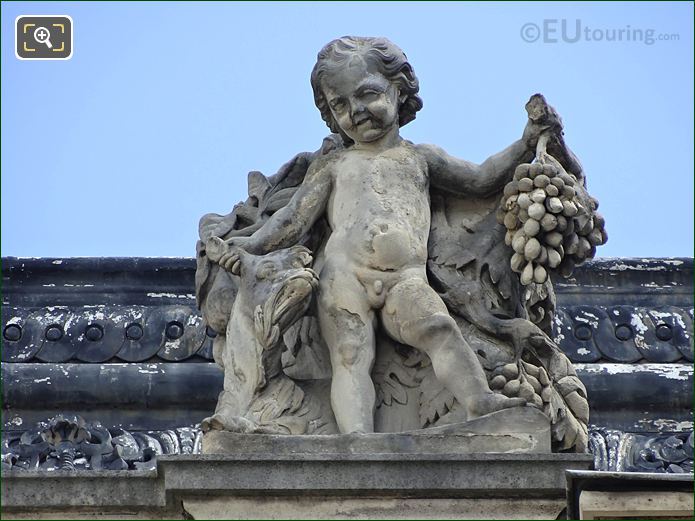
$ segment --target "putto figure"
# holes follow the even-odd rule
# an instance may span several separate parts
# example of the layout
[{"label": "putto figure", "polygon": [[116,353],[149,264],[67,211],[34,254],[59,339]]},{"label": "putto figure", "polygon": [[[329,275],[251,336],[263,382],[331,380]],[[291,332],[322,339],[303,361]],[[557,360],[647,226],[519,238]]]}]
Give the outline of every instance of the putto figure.
[{"label": "putto figure", "polygon": [[[329,350],[331,371],[331,405],[340,432],[374,432],[377,400],[373,372],[382,345],[395,344],[398,352],[425,353],[437,382],[459,403],[459,417],[468,420],[496,411],[529,403],[544,408],[540,386],[536,397],[510,392],[495,392],[489,385],[504,365],[516,364],[519,379],[525,374],[524,365],[538,369],[553,356],[562,356],[544,331],[522,311],[521,291],[534,292],[533,304],[548,302],[547,280],[523,289],[508,265],[512,250],[505,245],[504,228],[486,217],[496,212],[482,211],[480,201],[498,201],[503,188],[514,181],[515,168],[539,155],[539,160],[553,163],[546,170],[564,167],[538,147],[540,136],[542,148],[555,146],[574,167],[578,164],[562,141],[560,120],[551,108],[528,120],[521,139],[479,165],[450,156],[438,146],[414,144],[400,137],[399,128],[413,120],[422,106],[418,80],[404,53],[386,38],[344,37],[330,42],[321,50],[311,76],[315,102],[327,126],[342,139],[327,140],[319,152],[298,156],[265,186],[247,205],[258,209],[253,222],[240,225],[239,210],[233,217],[207,216],[202,220],[199,252],[199,297],[210,299],[214,289],[210,261],[231,274],[237,273],[243,251],[258,255],[313,241],[319,277],[317,312],[320,337]],[[442,234],[462,226],[436,222],[445,213],[440,198],[478,200],[462,212],[492,230],[469,229],[489,244],[497,236],[507,258],[473,251],[474,276],[464,270],[468,262],[453,262],[461,281],[439,292],[430,285],[433,278],[442,286],[452,285],[440,268],[452,266],[444,249],[466,249],[465,240],[445,246]],[[506,276],[515,281],[513,293],[503,288],[500,295],[513,309],[504,325],[494,323],[500,315],[487,305],[485,317],[475,311],[466,284],[484,284],[490,276],[485,264],[506,264]],[[490,352],[472,347],[480,342],[481,332],[507,341]],[[267,211],[263,204],[284,190],[294,189],[281,207]],[[534,351],[533,362],[520,360],[524,348]],[[457,291],[470,297],[452,303]],[[467,325],[477,331],[466,339]],[[287,181],[299,173],[301,183]],[[499,283],[499,274],[494,275],[491,286]],[[446,415],[442,410],[430,424]]]}]

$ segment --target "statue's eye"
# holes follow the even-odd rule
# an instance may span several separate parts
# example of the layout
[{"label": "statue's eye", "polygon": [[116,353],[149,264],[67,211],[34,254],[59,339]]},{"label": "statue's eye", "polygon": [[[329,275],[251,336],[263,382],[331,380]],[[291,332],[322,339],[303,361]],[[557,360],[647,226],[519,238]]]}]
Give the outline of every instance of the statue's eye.
[{"label": "statue's eye", "polygon": [[340,100],[336,100],[331,102],[331,106],[334,111],[340,111],[344,110],[345,106],[344,102]]}]

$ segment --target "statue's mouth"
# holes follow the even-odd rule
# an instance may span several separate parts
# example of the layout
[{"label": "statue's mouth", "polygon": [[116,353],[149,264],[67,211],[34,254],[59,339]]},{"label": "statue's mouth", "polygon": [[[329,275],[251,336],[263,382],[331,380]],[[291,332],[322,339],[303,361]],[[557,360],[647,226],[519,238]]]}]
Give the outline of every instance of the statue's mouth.
[{"label": "statue's mouth", "polygon": [[373,117],[369,114],[362,114],[364,115],[357,116],[353,121],[353,127],[355,128],[359,127],[364,124],[369,123],[373,126],[374,126],[375,122]]},{"label": "statue's mouth", "polygon": [[318,276],[311,268],[304,268],[281,282],[278,288],[268,298],[262,307],[258,307],[256,313],[256,324],[257,332],[266,349],[274,347],[282,334],[297,320],[302,317],[309,307],[314,290],[318,288]]}]

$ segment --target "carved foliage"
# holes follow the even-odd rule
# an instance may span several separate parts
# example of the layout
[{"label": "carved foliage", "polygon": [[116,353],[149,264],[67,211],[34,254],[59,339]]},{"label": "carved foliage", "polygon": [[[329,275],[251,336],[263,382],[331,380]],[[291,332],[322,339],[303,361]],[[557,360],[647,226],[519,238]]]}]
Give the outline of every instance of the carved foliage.
[{"label": "carved foliage", "polygon": [[[561,450],[573,449],[580,452],[586,450],[588,434],[588,403],[585,390],[567,357],[548,336],[550,321],[554,307],[554,294],[549,286],[534,296],[521,289],[517,278],[509,265],[511,250],[506,249],[503,241],[491,246],[490,237],[499,237],[505,232],[494,220],[495,202],[479,209],[478,220],[461,228],[457,223],[465,220],[471,209],[457,207],[449,201],[441,201],[433,205],[433,229],[430,242],[430,261],[428,265],[432,281],[453,315],[458,315],[478,329],[489,335],[489,342],[495,345],[496,363],[488,372],[491,388],[508,396],[520,396],[544,410],[551,420],[555,448]],[[467,263],[453,262],[453,245],[467,252]],[[541,368],[546,385],[540,384]],[[546,327],[545,331],[536,325],[535,320]]]}]

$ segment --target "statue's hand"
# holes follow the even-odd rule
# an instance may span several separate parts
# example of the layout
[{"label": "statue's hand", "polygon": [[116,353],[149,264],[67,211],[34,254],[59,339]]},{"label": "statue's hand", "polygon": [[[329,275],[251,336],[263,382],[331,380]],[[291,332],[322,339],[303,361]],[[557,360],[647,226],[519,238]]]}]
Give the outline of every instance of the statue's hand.
[{"label": "statue's hand", "polygon": [[562,129],[551,123],[545,122],[534,122],[533,120],[529,119],[522,135],[522,140],[525,144],[528,150],[535,152],[539,138],[544,132],[548,131],[560,133]]},{"label": "statue's hand", "polygon": [[241,257],[243,253],[243,247],[250,239],[247,237],[235,237],[226,241],[218,237],[211,237],[206,242],[206,255],[212,262],[216,262],[224,269],[236,275],[239,275],[241,264]]},{"label": "statue's hand", "polygon": [[522,138],[529,150],[535,151],[540,135],[548,131],[552,134],[561,135],[563,127],[562,121],[556,110],[551,106],[547,102],[543,96],[539,94],[534,94],[526,105],[526,110],[528,114],[529,118],[525,129]]}]

